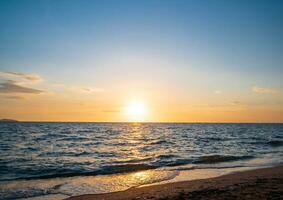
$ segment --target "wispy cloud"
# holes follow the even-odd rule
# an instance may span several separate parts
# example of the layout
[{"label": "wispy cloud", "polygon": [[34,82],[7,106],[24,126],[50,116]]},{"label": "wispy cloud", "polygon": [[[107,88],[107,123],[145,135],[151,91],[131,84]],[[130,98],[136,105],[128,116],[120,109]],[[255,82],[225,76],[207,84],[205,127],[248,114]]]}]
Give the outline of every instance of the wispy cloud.
[{"label": "wispy cloud", "polygon": [[98,88],[86,87],[82,87],[81,90],[82,92],[93,93],[99,92],[103,92],[105,90],[102,88]]},{"label": "wispy cloud", "polygon": [[215,94],[217,95],[222,94],[222,91],[220,90],[215,90],[214,93]]},{"label": "wispy cloud", "polygon": [[17,82],[10,80],[7,81],[3,83],[0,83],[0,93],[24,93],[39,94],[43,92],[42,90],[35,89],[27,87],[22,86],[17,84]]},{"label": "wispy cloud", "polygon": [[239,105],[243,104],[239,101],[233,101],[229,103],[232,105]]},{"label": "wispy cloud", "polygon": [[[40,75],[36,74],[29,73],[11,72],[0,72],[0,93],[3,94],[16,94],[20,93],[33,94],[39,94],[44,92],[43,90],[35,89],[30,87],[30,85],[33,85],[43,81],[42,77]],[[21,99],[16,95],[14,96],[6,96],[5,98],[17,99]]]},{"label": "wispy cloud", "polygon": [[27,99],[25,97],[21,96],[17,96],[13,95],[15,96],[1,96],[4,98],[9,99],[18,100]]},{"label": "wispy cloud", "polygon": [[121,112],[121,109],[110,109],[108,110],[103,110],[103,112],[108,113],[117,113]]},{"label": "wispy cloud", "polygon": [[254,86],[252,89],[253,92],[260,94],[274,94],[278,93],[278,91],[272,88],[266,87],[264,87]]},{"label": "wispy cloud", "polygon": [[0,77],[10,80],[17,80],[17,82],[26,83],[37,83],[43,81],[42,77],[40,75],[36,74],[28,73],[12,72],[0,72]]},{"label": "wispy cloud", "polygon": [[236,101],[229,101],[221,103],[215,104],[212,103],[208,104],[199,104],[192,106],[196,108],[215,109],[230,109],[234,110],[241,109],[246,109],[244,108],[248,107],[248,103],[246,103],[235,100]]}]

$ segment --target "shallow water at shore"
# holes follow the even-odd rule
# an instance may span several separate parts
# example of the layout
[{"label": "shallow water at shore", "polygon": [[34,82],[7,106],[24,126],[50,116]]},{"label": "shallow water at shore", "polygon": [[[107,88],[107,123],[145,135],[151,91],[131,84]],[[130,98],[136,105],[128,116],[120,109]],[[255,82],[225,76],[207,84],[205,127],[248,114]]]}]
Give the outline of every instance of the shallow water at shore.
[{"label": "shallow water at shore", "polygon": [[[60,200],[68,197],[81,195],[84,194],[96,194],[107,193],[126,190],[135,187],[141,187],[162,184],[184,181],[188,181],[200,179],[212,178],[231,173],[260,168],[263,168],[271,166],[268,159],[259,159],[256,165],[251,161],[245,164],[250,167],[238,167],[237,162],[233,163],[236,165],[227,167],[225,164],[215,165],[207,165],[200,168],[190,165],[185,165],[178,167],[168,167],[150,170],[146,170],[135,172],[108,175],[86,176],[81,176],[30,180],[20,180],[4,182],[0,184],[1,192],[1,199],[18,199],[41,200],[49,199]],[[276,165],[275,162],[272,164]]]}]

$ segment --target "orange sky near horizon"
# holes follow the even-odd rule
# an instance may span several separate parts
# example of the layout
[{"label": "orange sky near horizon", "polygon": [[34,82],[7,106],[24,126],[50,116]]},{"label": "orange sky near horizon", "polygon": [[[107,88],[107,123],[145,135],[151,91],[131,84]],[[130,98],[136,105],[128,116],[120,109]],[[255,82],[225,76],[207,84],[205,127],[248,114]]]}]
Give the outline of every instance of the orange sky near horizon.
[{"label": "orange sky near horizon", "polygon": [[[2,95],[0,109],[0,118],[9,118],[24,121],[53,121],[96,122],[133,122],[137,121],[142,122],[283,122],[283,109],[281,105],[272,102],[282,100],[281,94],[277,94],[254,91],[251,89],[243,92],[244,97],[240,101],[239,94],[235,94],[237,101],[233,101],[234,97],[229,92],[219,91],[210,91],[206,94],[196,92],[192,90],[191,93],[182,93],[182,90],[168,93],[164,88],[154,88],[146,90],[135,91],[131,88],[118,86],[108,90],[104,89],[89,92],[92,89],[67,87],[60,85],[52,86],[44,81],[37,83],[32,83],[32,86],[38,88],[44,88],[44,92],[37,94],[18,94],[18,96],[11,96],[10,94]],[[23,79],[22,87],[28,85],[23,82],[26,79],[17,77],[17,80]],[[169,89],[169,86],[165,88]]]}]

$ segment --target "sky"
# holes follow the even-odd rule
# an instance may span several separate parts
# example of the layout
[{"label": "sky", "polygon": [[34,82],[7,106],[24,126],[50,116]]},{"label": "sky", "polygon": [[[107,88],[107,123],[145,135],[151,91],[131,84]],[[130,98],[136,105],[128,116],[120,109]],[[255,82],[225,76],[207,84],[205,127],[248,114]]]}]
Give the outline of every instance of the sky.
[{"label": "sky", "polygon": [[283,2],[274,0],[173,0],[83,0],[33,0],[0,0],[0,118],[10,118],[25,121],[83,121],[112,122],[135,121],[158,122],[283,122]]}]

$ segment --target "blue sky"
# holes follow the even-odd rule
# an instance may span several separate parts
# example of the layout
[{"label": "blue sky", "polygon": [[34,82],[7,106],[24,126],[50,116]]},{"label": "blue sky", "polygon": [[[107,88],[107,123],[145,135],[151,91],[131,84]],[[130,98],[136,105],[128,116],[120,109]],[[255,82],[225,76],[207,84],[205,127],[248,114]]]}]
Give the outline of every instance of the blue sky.
[{"label": "blue sky", "polygon": [[[89,1],[67,0],[49,1],[45,0],[39,1],[1,0],[0,5],[0,70],[17,72],[38,74],[44,78],[47,87],[47,83],[61,83],[71,85],[88,85],[105,88],[119,89],[117,83],[127,82],[127,85],[135,84],[138,89],[144,87],[148,90],[155,90],[162,86],[182,92],[190,91],[201,99],[209,91],[219,90],[240,96],[241,91],[246,91],[255,86],[274,88],[281,91],[283,87],[282,77],[283,73],[283,19],[283,2],[262,0],[232,1],[210,0],[196,1],[152,0],[129,1],[121,0]],[[145,82],[156,84],[148,87]]]}]

